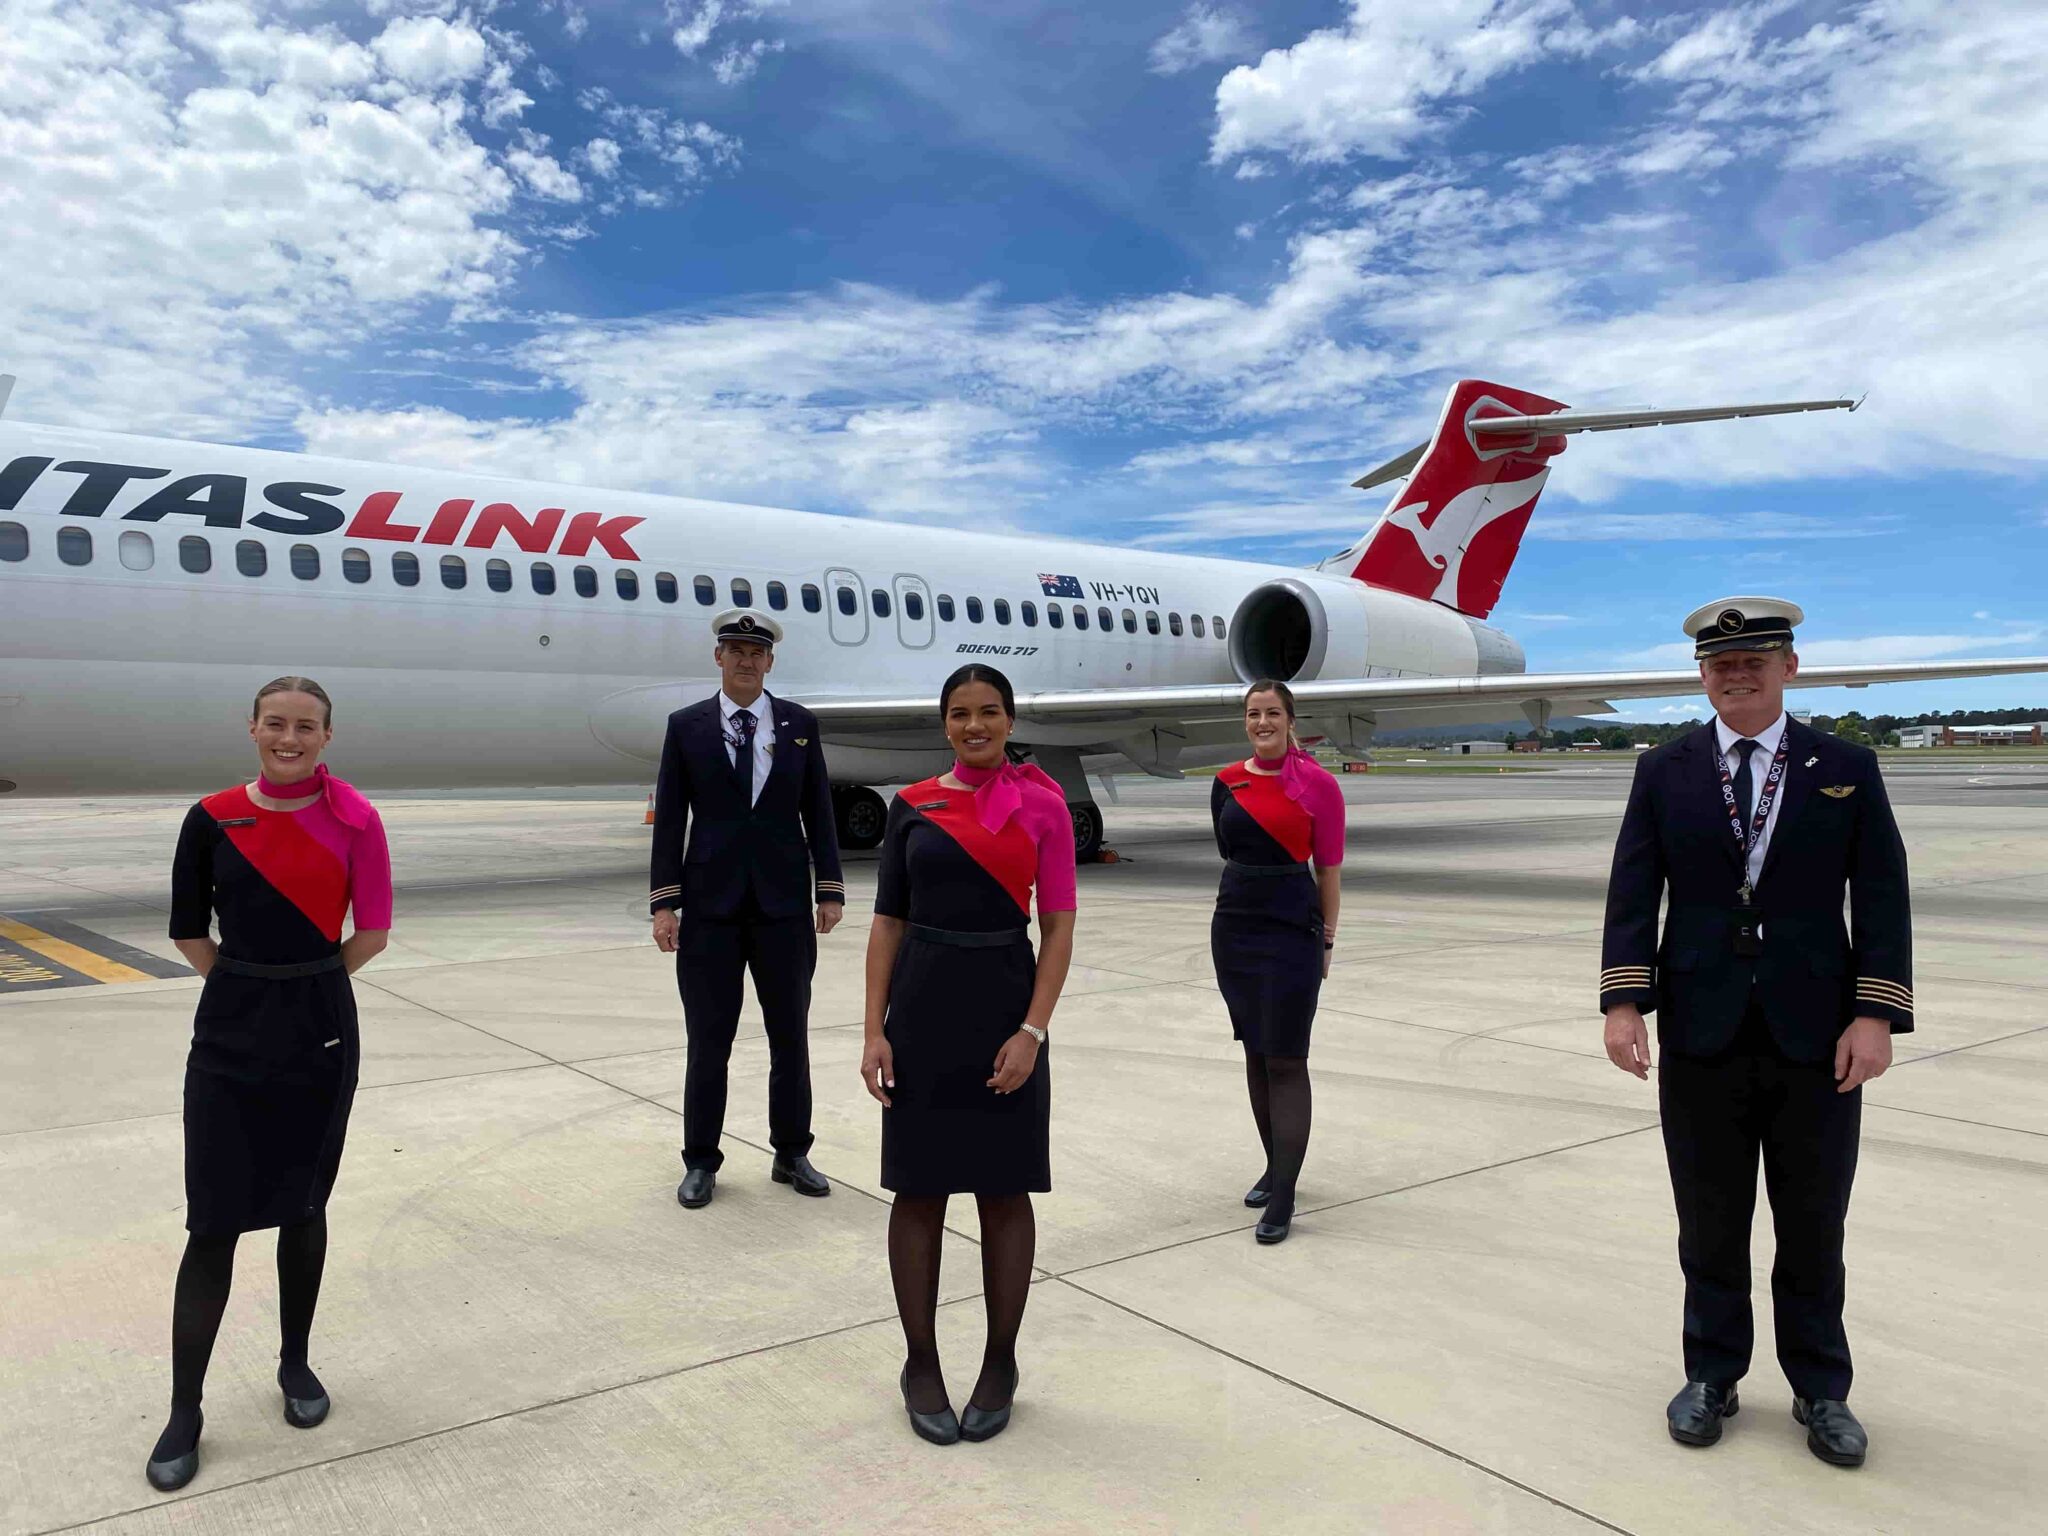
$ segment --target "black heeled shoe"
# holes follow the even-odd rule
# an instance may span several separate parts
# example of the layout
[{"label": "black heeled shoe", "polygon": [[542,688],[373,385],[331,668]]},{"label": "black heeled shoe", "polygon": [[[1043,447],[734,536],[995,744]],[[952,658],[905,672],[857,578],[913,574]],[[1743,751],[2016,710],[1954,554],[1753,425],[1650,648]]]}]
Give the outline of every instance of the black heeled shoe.
[{"label": "black heeled shoe", "polygon": [[954,1444],[962,1437],[962,1424],[950,1406],[936,1413],[921,1413],[911,1405],[908,1384],[908,1367],[906,1363],[898,1380],[905,1407],[914,1431],[922,1438],[933,1444],[942,1446]]},{"label": "black heeled shoe", "polygon": [[283,1416],[288,1425],[302,1430],[319,1426],[328,1415],[331,1408],[331,1399],[323,1388],[317,1397],[295,1398],[284,1386],[282,1365],[276,1378],[283,1397]]},{"label": "black heeled shoe", "polygon": [[1265,1207],[1271,1198],[1271,1190],[1269,1185],[1270,1173],[1262,1173],[1259,1179],[1246,1193],[1243,1198],[1244,1205],[1251,1208]]},{"label": "black heeled shoe", "polygon": [[198,1436],[203,1430],[203,1413],[200,1413],[192,1448],[180,1455],[160,1461],[151,1458],[146,1464],[146,1478],[153,1488],[161,1492],[176,1491],[191,1482],[199,1469]]},{"label": "black heeled shoe", "polygon": [[1272,1245],[1285,1241],[1290,1234],[1292,1217],[1294,1213],[1294,1201],[1291,1197],[1278,1205],[1268,1204],[1255,1228],[1255,1239],[1261,1245]]},{"label": "black heeled shoe", "polygon": [[973,1442],[982,1442],[993,1438],[1004,1430],[1010,1422],[1014,1400],[1021,1374],[1013,1370],[1010,1394],[1011,1400],[998,1409],[986,1410],[977,1407],[971,1400],[960,1418],[959,1431],[961,1438]]}]

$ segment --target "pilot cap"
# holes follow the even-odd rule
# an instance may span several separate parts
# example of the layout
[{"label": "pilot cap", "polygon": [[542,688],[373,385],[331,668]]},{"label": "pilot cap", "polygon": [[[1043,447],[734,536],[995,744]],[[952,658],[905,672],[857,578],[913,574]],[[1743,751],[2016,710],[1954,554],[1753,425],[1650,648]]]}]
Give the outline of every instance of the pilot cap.
[{"label": "pilot cap", "polygon": [[1791,647],[1795,626],[1804,621],[1803,609],[1789,601],[1763,596],[1733,596],[1709,602],[1691,613],[1684,622],[1685,633],[1695,642],[1695,658],[1702,659],[1720,652],[1738,650],[1769,652]]},{"label": "pilot cap", "polygon": [[714,635],[720,644],[729,640],[746,641],[772,648],[782,637],[781,625],[767,614],[753,609],[739,608],[723,611],[713,619]]}]

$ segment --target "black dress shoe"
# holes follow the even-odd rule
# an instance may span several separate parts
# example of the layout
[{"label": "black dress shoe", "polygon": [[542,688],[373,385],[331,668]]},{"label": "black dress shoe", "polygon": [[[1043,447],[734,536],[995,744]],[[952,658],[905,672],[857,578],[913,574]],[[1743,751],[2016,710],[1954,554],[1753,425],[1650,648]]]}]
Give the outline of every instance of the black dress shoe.
[{"label": "black dress shoe", "polygon": [[710,1203],[713,1197],[715,1182],[715,1173],[707,1169],[690,1169],[677,1189],[677,1199],[683,1207],[691,1209],[700,1208]]},{"label": "black dress shoe", "polygon": [[1693,1446],[1710,1446],[1721,1438],[1724,1419],[1734,1417],[1739,1410],[1739,1398],[1733,1385],[1723,1388],[1710,1383],[1689,1381],[1667,1406],[1667,1423],[1671,1437],[1680,1443]]},{"label": "black dress shoe", "polygon": [[831,1194],[831,1186],[825,1176],[818,1172],[804,1155],[788,1156],[776,1155],[770,1172],[773,1182],[792,1185],[799,1194],[814,1197],[823,1197]]},{"label": "black dress shoe", "polygon": [[936,1413],[921,1413],[911,1405],[908,1386],[908,1368],[906,1363],[899,1378],[899,1385],[910,1421],[915,1432],[930,1443],[943,1446],[956,1443],[962,1437],[962,1424],[949,1405]]},{"label": "black dress shoe", "polygon": [[331,1406],[330,1396],[323,1389],[317,1396],[306,1398],[295,1397],[285,1389],[280,1368],[278,1383],[283,1396],[283,1416],[288,1425],[302,1429],[317,1427],[328,1416]]},{"label": "black dress shoe", "polygon": [[[162,1460],[151,1459],[146,1464],[146,1478],[153,1488],[162,1492],[176,1491],[191,1482],[200,1467],[196,1437],[192,1448],[182,1454]],[[199,1422],[203,1431],[203,1413]]]},{"label": "black dress shoe", "polygon": [[1018,1374],[1013,1371],[1010,1393],[1012,1401],[996,1409],[984,1410],[970,1401],[959,1420],[959,1431],[961,1438],[973,1442],[982,1442],[993,1438],[1004,1430],[1010,1422],[1013,1402],[1019,1379]]},{"label": "black dress shoe", "polygon": [[1248,1207],[1257,1208],[1265,1206],[1271,1198],[1269,1183],[1270,1174],[1262,1174],[1258,1181],[1246,1192],[1243,1203]]},{"label": "black dress shoe", "polygon": [[1835,1466],[1854,1467],[1864,1464],[1867,1452],[1867,1434],[1847,1404],[1842,1400],[1810,1399],[1795,1396],[1793,1410],[1795,1419],[1808,1428],[1807,1445],[1815,1456]]}]

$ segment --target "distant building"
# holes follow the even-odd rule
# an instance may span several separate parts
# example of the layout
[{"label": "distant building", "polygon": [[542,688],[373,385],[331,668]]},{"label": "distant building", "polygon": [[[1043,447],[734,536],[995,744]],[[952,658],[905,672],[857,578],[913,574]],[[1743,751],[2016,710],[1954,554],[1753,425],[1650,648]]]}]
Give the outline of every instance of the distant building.
[{"label": "distant building", "polygon": [[1534,735],[1518,739],[1513,745],[1512,751],[1519,753],[1540,753],[1544,747],[1543,739]]},{"label": "distant building", "polygon": [[1474,755],[1505,754],[1509,749],[1505,741],[1499,739],[1456,742],[1445,745],[1441,750],[1452,755]]},{"label": "distant building", "polygon": [[2002,746],[2040,746],[2048,741],[2048,722],[2037,721],[1996,725],[1915,724],[1898,727],[1900,746],[1911,748],[1969,746],[1991,747]]}]

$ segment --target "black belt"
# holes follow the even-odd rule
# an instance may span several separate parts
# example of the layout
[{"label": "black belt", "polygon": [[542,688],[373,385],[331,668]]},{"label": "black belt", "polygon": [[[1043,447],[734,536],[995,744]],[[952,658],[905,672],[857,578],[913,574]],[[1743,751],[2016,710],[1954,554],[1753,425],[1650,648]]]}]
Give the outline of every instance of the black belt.
[{"label": "black belt", "polygon": [[214,967],[229,973],[262,979],[293,979],[331,972],[344,968],[344,960],[338,953],[315,961],[296,964],[268,965],[244,961],[223,955],[216,955]]},{"label": "black belt", "polygon": [[1225,860],[1229,869],[1238,873],[1256,878],[1274,878],[1282,876],[1310,873],[1310,866],[1307,862],[1282,864],[1252,864],[1234,860]]},{"label": "black belt", "polygon": [[983,948],[1004,947],[1028,942],[1026,931],[1021,928],[1004,930],[975,932],[947,930],[909,923],[908,932],[911,937],[939,944],[964,948]]}]

